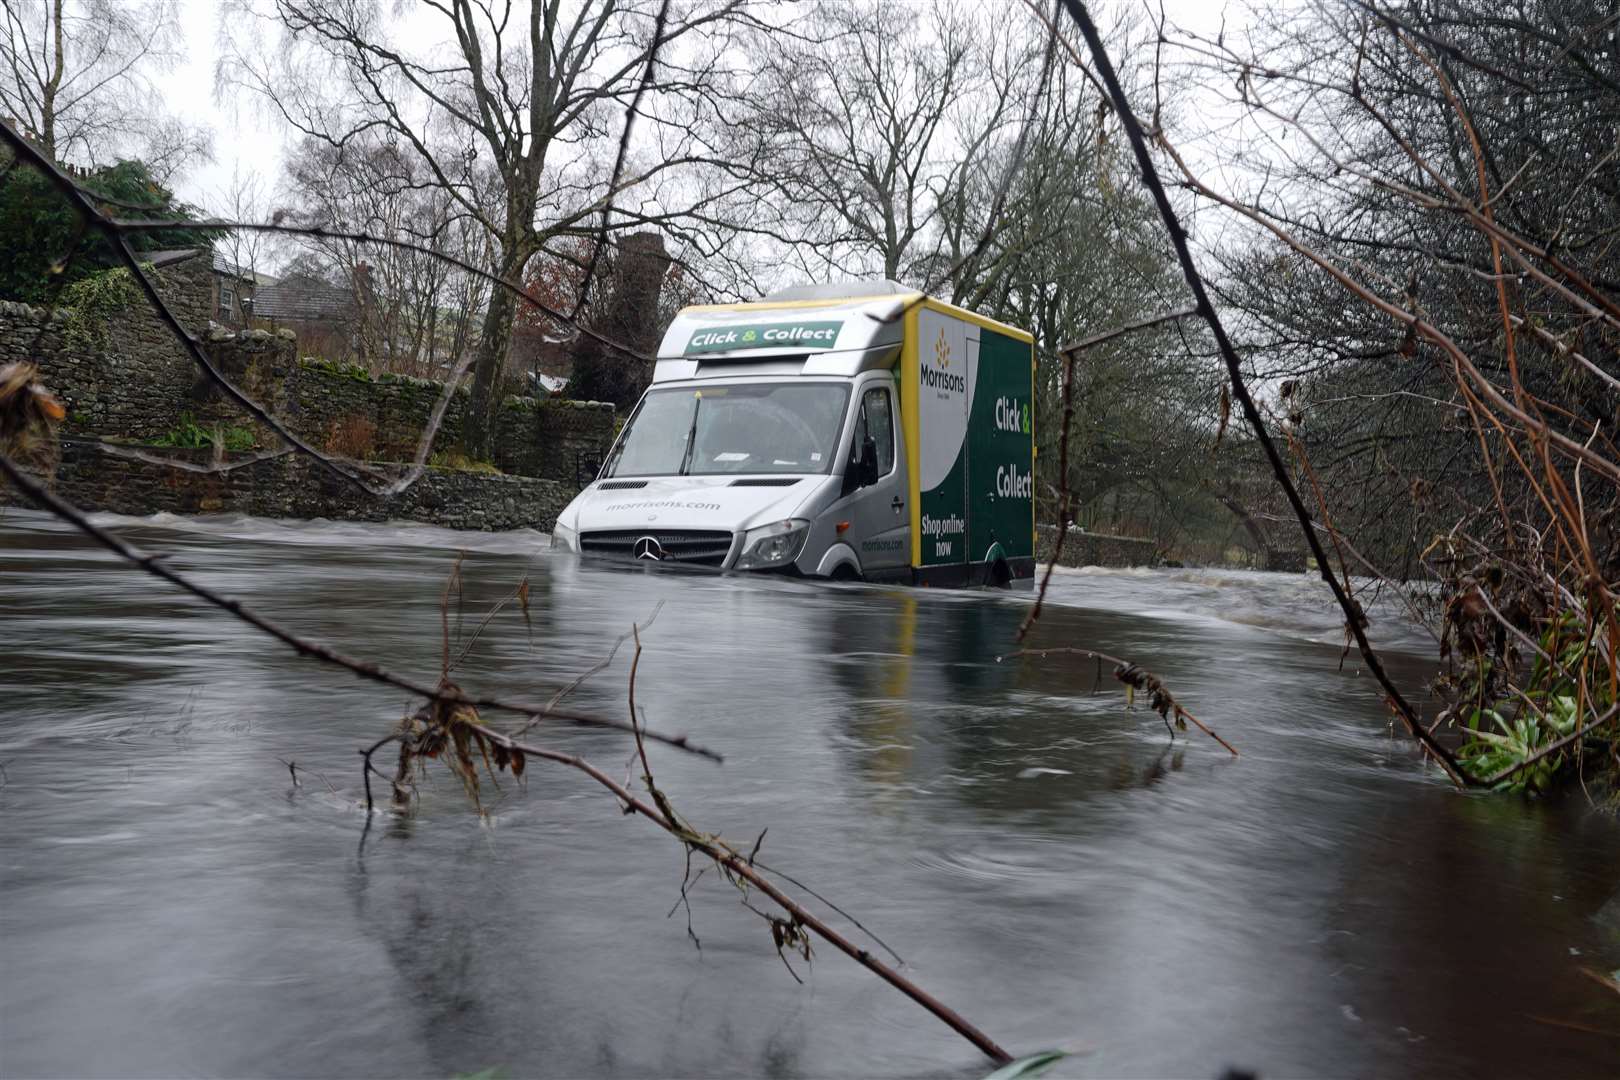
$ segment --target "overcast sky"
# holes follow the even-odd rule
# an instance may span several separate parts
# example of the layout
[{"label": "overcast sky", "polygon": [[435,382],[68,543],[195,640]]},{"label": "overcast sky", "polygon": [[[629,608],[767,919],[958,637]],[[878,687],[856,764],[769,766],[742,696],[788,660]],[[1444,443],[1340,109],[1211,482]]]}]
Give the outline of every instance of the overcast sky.
[{"label": "overcast sky", "polygon": [[273,188],[279,181],[285,131],[262,118],[256,103],[216,95],[214,83],[216,51],[220,26],[219,0],[178,0],[187,47],[185,64],[158,80],[169,108],[190,123],[208,126],[214,133],[214,161],[194,166],[176,180],[176,192],[183,201],[215,210],[220,209],[219,194],[229,188],[234,168],[263,176],[266,188]]},{"label": "overcast sky", "polygon": [[[214,131],[214,160],[194,166],[174,181],[178,196],[185,201],[217,212],[224,208],[223,194],[230,188],[234,170],[259,177],[267,193],[279,188],[283,144],[288,140],[287,130],[267,115],[259,103],[239,94],[215,93],[215,63],[221,25],[220,0],[178,0],[187,48],[185,63],[159,80],[169,108],[191,123],[205,125]],[[1162,0],[1170,22],[1198,31],[1214,32],[1226,12],[1229,29],[1240,15],[1241,3],[1223,4],[1209,0]],[[1019,0],[985,0],[989,3],[1020,7]],[[1093,8],[1106,8],[1110,3],[1093,0]],[[925,3],[929,0],[889,0],[889,2]]]}]

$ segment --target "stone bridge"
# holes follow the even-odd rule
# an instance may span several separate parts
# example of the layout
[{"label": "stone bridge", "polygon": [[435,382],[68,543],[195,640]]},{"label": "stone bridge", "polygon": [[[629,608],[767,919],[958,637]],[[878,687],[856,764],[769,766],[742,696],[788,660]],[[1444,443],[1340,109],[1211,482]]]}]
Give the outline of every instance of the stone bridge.
[{"label": "stone bridge", "polygon": [[1224,476],[1209,484],[1207,489],[1212,497],[1234,515],[1234,530],[1246,535],[1257,556],[1261,568],[1274,571],[1302,572],[1309,568],[1309,554],[1296,518],[1283,493],[1273,477],[1268,474],[1242,477]]}]

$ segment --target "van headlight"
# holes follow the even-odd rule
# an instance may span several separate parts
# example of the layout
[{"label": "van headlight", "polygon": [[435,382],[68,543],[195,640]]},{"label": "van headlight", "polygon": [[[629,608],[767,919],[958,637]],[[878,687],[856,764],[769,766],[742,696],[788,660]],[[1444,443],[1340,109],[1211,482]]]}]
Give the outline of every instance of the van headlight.
[{"label": "van headlight", "polygon": [[577,531],[564,525],[559,520],[553,527],[551,534],[551,549],[560,550],[578,552]]},{"label": "van headlight", "polygon": [[811,522],[804,519],[791,519],[748,530],[744,537],[741,554],[735,568],[746,570],[771,568],[793,562],[803,548]]}]

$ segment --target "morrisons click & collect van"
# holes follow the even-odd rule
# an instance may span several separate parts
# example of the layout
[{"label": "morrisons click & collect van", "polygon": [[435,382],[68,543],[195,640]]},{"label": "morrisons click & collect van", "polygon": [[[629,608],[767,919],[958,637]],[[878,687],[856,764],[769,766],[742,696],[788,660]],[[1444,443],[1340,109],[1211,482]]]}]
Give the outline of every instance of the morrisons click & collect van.
[{"label": "morrisons click & collect van", "polygon": [[558,516],[552,546],[593,555],[734,570],[781,571],[809,576],[936,585],[1028,583],[1034,572],[1032,396],[1035,360],[1031,335],[889,282],[791,288],[750,304],[690,307],[678,313],[658,349],[653,381],[611,449],[597,478]]}]

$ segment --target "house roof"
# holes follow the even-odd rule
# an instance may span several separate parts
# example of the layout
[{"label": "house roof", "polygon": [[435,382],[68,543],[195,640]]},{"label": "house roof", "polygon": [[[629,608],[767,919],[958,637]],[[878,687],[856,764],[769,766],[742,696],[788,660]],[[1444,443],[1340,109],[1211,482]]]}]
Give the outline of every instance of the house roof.
[{"label": "house roof", "polygon": [[185,261],[202,254],[203,248],[194,247],[179,249],[164,249],[139,253],[139,260],[157,268]]},{"label": "house roof", "polygon": [[261,286],[274,283],[277,279],[272,275],[257,271],[233,262],[215,250],[212,260],[212,267],[215,273],[232,277]]},{"label": "house roof", "polygon": [[274,283],[259,285],[255,291],[252,314],[258,318],[306,321],[344,321],[354,317],[354,298],[351,292],[306,274],[294,274]]}]

